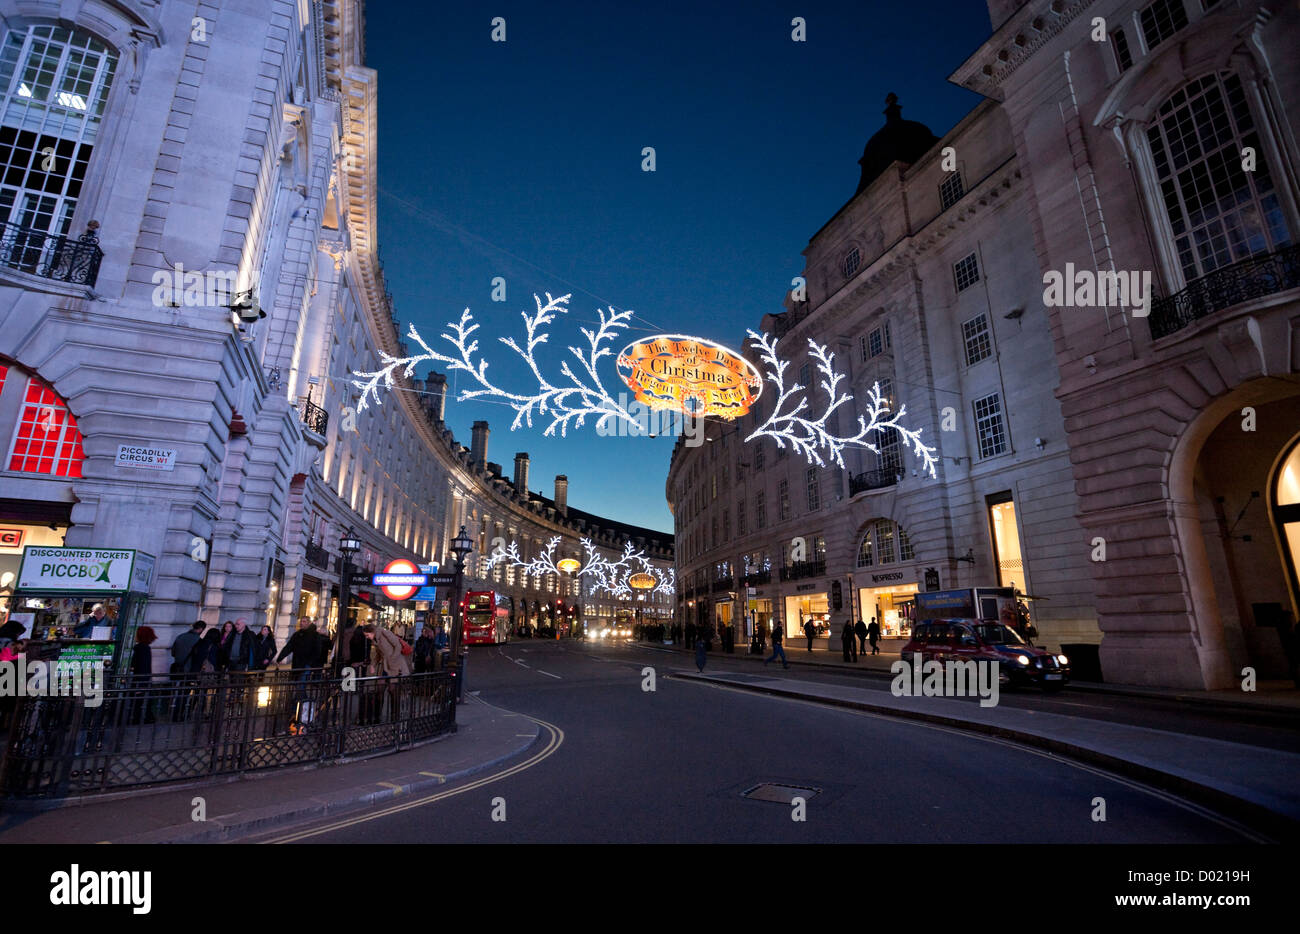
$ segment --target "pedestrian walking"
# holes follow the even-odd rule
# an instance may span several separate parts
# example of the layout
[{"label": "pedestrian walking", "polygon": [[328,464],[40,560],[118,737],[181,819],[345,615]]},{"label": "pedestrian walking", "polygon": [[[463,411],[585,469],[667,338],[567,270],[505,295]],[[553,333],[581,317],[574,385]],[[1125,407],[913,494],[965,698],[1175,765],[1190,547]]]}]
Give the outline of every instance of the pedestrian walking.
[{"label": "pedestrian walking", "polygon": [[158,637],[150,626],[140,626],[136,632],[136,642],[132,655],[131,670],[136,689],[132,706],[130,720],[131,724],[139,724],[143,712],[145,723],[154,723],[154,717],[150,687],[152,676],[152,644]]},{"label": "pedestrian walking", "polygon": [[387,629],[370,624],[363,627],[366,638],[371,641],[376,653],[376,671],[390,677],[400,677],[411,673],[409,662],[403,652],[403,643],[399,637]]},{"label": "pedestrian walking", "polygon": [[319,635],[314,624],[307,618],[299,620],[299,628],[288,639],[276,658],[277,662],[282,662],[286,656],[291,656],[291,668],[296,672],[321,667]]},{"label": "pedestrian walking", "polygon": [[256,641],[256,670],[266,670],[274,659],[276,648],[276,643],[272,629],[270,625],[263,625]]},{"label": "pedestrian walking", "polygon": [[257,652],[257,639],[247,625],[247,620],[241,617],[235,621],[231,632],[222,645],[222,670],[237,672],[256,670]]},{"label": "pedestrian walking", "polygon": [[426,625],[422,630],[420,637],[415,641],[413,657],[415,674],[421,674],[433,670],[434,660],[434,639],[431,627]]},{"label": "pedestrian walking", "polygon": [[202,633],[206,625],[203,621],[197,621],[187,630],[178,635],[173,642],[170,651],[173,660],[169,670],[172,675],[182,675],[191,670],[190,666],[191,658],[198,648],[202,638]]},{"label": "pedestrian walking", "polygon": [[705,641],[701,638],[695,638],[695,661],[698,669],[702,674],[707,660],[707,647]]},{"label": "pedestrian walking", "polygon": [[857,649],[853,624],[850,621],[846,620],[841,632],[841,638],[843,654],[843,659],[846,663],[850,661],[857,662]]},{"label": "pedestrian walking", "polygon": [[783,634],[779,622],[774,622],[772,626],[771,635],[773,646],[773,652],[771,656],[765,660],[765,666],[780,656],[784,668],[788,670],[789,666],[783,648]]},{"label": "pedestrian walking", "polygon": [[854,626],[854,631],[858,641],[861,654],[865,655],[867,650],[866,638],[868,634],[865,622],[860,617]]},{"label": "pedestrian walking", "polygon": [[871,654],[875,655],[879,654],[879,650],[878,643],[880,639],[880,628],[875,617],[872,617],[871,622],[867,628],[868,640],[871,646]]},{"label": "pedestrian walking", "polygon": [[804,623],[803,628],[807,641],[807,649],[810,654],[813,650],[813,643],[816,633],[816,628],[811,617]]},{"label": "pedestrian walking", "polygon": [[191,663],[196,666],[193,672],[208,673],[216,672],[219,668],[220,664],[221,636],[219,630],[213,628],[204,633],[199,647]]}]

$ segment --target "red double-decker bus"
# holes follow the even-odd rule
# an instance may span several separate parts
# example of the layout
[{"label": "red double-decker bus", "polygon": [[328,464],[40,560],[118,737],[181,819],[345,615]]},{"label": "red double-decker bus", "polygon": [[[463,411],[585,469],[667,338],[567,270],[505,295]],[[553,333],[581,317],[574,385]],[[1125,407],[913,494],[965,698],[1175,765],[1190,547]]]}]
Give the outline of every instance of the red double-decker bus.
[{"label": "red double-decker bus", "polygon": [[465,645],[482,644],[507,644],[513,602],[509,596],[492,591],[472,591],[467,593],[463,606],[463,640]]}]

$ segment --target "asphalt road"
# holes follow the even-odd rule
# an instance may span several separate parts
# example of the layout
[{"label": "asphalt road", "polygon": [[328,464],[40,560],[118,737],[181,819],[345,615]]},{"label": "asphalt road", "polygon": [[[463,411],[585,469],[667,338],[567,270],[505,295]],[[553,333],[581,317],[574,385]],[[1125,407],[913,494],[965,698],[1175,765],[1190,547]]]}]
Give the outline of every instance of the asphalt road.
[{"label": "asphalt road", "polygon": [[[543,740],[521,759],[428,796],[263,836],[258,841],[355,843],[482,842],[1239,843],[1253,839],[1230,823],[1157,791],[1011,743],[912,722],[675,680],[665,675],[689,667],[686,658],[640,647],[523,641],[502,648],[476,648],[470,653],[468,683],[479,699],[544,722]],[[765,781],[808,788],[803,821],[789,802],[747,799],[741,793]],[[643,691],[643,667],[656,668],[656,691]],[[1091,819],[1099,797],[1105,799],[1106,821]]]}]

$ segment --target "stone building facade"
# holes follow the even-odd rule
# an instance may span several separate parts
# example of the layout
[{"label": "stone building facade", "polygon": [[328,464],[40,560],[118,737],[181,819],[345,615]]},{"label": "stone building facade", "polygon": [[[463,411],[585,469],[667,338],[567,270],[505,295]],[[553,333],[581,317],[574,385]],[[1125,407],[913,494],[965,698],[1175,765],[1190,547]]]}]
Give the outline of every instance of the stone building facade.
[{"label": "stone building facade", "polygon": [[[865,413],[873,384],[938,453],[934,480],[894,433],[875,437],[878,452],[850,450],[843,469],[817,467],[768,440],[741,441],[770,414],[775,394],[769,383],[750,416],[711,426],[707,442],[696,448],[676,447],[665,489],[675,517],[682,613],[700,624],[739,623],[753,601],[758,624],[778,624],[793,638],[809,615],[837,632],[846,619],[878,617],[887,636],[909,633],[914,592],[974,586],[1013,586],[1037,599],[1027,601],[1044,645],[1073,646],[1097,643],[1092,577],[1077,520],[1073,476],[1056,386],[1052,344],[1028,221],[1028,188],[1004,112],[991,103],[981,104],[939,140],[924,125],[903,119],[897,98],[889,96],[884,125],[864,149],[857,193],[810,239],[802,280],[786,299],[786,311],[762,320],[799,385],[815,387],[820,380],[807,341],[828,346],[854,400],[837,417],[841,433]],[[826,397],[816,388],[808,399],[818,413]]]},{"label": "stone building facade", "polygon": [[1047,308],[1082,533],[1076,552],[1104,540],[1106,560],[1089,563],[1095,580],[1103,669],[1112,680],[1193,688],[1235,688],[1248,667],[1260,678],[1285,677],[1284,640],[1300,609],[1300,251],[1300,153],[1296,138],[1300,83],[1300,10],[1295,5],[1234,0],[1088,1],[990,0],[991,35],[951,78],[997,102],[1008,123],[1025,180],[1029,239],[1043,274],[1067,270],[1149,272],[1155,298],[1146,319],[1096,304]]},{"label": "stone building facade", "polygon": [[[144,621],[158,630],[160,656],[174,633],[198,618],[214,623],[240,615],[272,625],[282,640],[301,615],[336,621],[340,611],[338,539],[351,528],[363,544],[353,566],[376,571],[393,558],[449,563],[448,545],[461,524],[477,530],[469,586],[499,585],[505,579],[479,575],[489,527],[531,543],[589,534],[614,553],[638,530],[572,510],[503,477],[453,438],[442,422],[443,381],[402,382],[383,404],[359,413],[350,371],[377,369],[379,351],[400,352],[401,332],[378,258],[376,135],[378,74],[365,66],[363,4],[328,0],[234,0],[222,2],[0,0],[0,157],[6,160],[0,194],[0,417],[0,602],[7,602],[23,544],[134,548],[157,557]],[[560,599],[559,614],[579,616],[583,597],[573,582],[542,581],[514,586],[521,619]],[[169,469],[142,469],[121,457],[122,446],[168,452]],[[671,565],[671,537],[641,534],[661,566]],[[401,621],[380,599],[358,611]]]}]

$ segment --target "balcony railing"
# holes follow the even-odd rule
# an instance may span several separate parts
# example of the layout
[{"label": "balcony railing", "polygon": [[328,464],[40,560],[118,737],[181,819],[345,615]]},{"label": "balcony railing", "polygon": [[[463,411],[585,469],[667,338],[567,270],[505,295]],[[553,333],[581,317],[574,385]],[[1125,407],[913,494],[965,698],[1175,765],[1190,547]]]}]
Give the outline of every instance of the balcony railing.
[{"label": "balcony railing", "polygon": [[808,562],[798,562],[785,566],[781,569],[780,576],[781,581],[789,581],[825,575],[826,564],[824,559]]},{"label": "balcony railing", "polygon": [[711,590],[713,592],[732,591],[735,587],[734,577],[726,577],[712,582]]},{"label": "balcony railing", "polygon": [[99,225],[92,222],[85,233],[76,239],[9,223],[0,224],[0,264],[48,279],[94,287],[103,256],[95,231]]},{"label": "balcony railing", "polygon": [[302,418],[303,424],[311,431],[322,436],[326,435],[329,417],[328,412],[308,399],[303,403]]},{"label": "balcony railing", "polygon": [[750,587],[766,585],[771,582],[771,570],[763,570],[749,573],[744,576],[744,585]]},{"label": "balcony railing", "polygon": [[330,571],[333,557],[331,553],[325,548],[318,544],[309,542],[305,547],[305,555],[309,564],[315,567],[326,571]]},{"label": "balcony railing", "polygon": [[898,481],[898,468],[886,468],[865,471],[850,477],[849,484],[850,497],[865,491],[885,488],[896,485]]},{"label": "balcony railing", "polygon": [[1300,244],[1290,246],[1269,254],[1261,254],[1216,270],[1194,281],[1184,289],[1169,297],[1153,300],[1148,321],[1152,338],[1157,339],[1174,333],[1200,319],[1237,304],[1290,289],[1300,287]]}]

